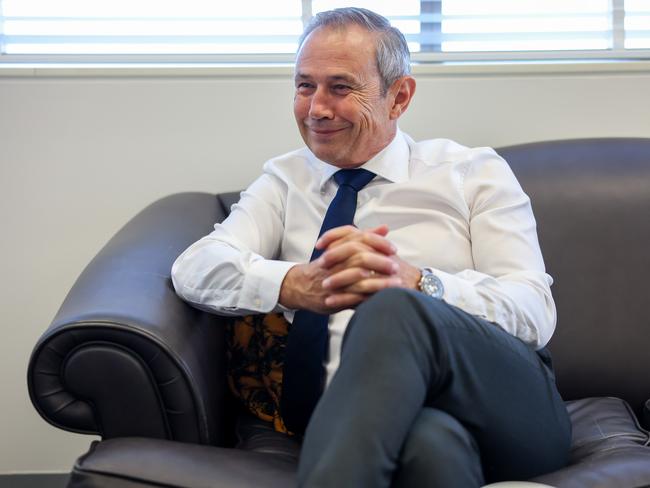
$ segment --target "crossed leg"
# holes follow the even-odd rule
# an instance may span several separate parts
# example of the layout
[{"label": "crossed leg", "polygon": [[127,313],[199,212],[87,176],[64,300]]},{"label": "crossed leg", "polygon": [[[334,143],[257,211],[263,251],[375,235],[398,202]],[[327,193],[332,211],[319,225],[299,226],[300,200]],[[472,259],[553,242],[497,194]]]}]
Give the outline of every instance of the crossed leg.
[{"label": "crossed leg", "polygon": [[[473,481],[462,486],[480,486],[483,477],[489,482],[510,479],[523,480],[565,466],[570,443],[570,424],[564,404],[555,387],[552,373],[539,354],[495,325],[468,314],[445,303],[408,290],[390,289],[378,293],[359,307],[348,327],[344,341],[340,367],[313,414],[304,439],[298,474],[300,487],[331,487],[348,486],[373,488],[391,485],[394,479],[395,486],[451,486],[443,480],[470,475]],[[439,467],[448,459],[444,472]],[[418,476],[426,476],[425,485]]]}]

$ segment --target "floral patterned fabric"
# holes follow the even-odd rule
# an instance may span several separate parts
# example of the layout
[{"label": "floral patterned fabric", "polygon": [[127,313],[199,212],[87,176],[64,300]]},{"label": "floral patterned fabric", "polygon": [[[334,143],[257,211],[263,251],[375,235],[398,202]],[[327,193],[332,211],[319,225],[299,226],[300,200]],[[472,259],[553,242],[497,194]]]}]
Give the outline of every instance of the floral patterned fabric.
[{"label": "floral patterned fabric", "polygon": [[250,412],[259,418],[272,423],[276,431],[290,434],[286,428],[280,414],[280,401],[282,389],[282,376],[288,330],[291,324],[279,312],[263,315],[252,315],[234,319],[229,322],[227,334],[228,342],[228,383],[231,390],[243,403]]}]

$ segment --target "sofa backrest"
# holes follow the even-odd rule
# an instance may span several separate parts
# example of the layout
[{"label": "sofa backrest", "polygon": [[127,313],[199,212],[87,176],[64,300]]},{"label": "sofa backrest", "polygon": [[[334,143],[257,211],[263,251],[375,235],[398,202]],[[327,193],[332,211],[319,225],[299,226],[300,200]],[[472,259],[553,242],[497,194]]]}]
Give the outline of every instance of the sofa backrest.
[{"label": "sofa backrest", "polygon": [[592,396],[616,396],[624,398],[639,411],[644,401],[650,398],[650,376],[648,367],[650,358],[650,158],[650,139],[630,139],[620,138],[553,141],[505,147],[497,150],[508,162],[531,199],[538,226],[538,234],[548,273],[556,280],[552,288],[558,311],[557,328],[549,346],[553,356],[560,391],[566,400]]}]

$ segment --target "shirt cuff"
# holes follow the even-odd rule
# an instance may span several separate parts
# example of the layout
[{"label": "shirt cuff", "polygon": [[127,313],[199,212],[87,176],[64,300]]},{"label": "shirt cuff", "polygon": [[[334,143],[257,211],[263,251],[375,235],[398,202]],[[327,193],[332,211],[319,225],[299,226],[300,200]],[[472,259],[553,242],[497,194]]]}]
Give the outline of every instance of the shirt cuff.
[{"label": "shirt cuff", "polygon": [[[274,260],[259,259],[251,264],[245,276],[242,288],[236,308],[254,310],[265,313],[269,312],[275,309],[278,304],[280,289],[285,276],[289,269],[299,263]],[[283,311],[284,307],[279,310]]]},{"label": "shirt cuff", "polygon": [[444,292],[441,299],[447,303],[478,317],[487,319],[483,310],[479,310],[476,305],[478,297],[473,284],[459,278],[456,275],[433,268],[429,268],[441,281],[444,288]]}]

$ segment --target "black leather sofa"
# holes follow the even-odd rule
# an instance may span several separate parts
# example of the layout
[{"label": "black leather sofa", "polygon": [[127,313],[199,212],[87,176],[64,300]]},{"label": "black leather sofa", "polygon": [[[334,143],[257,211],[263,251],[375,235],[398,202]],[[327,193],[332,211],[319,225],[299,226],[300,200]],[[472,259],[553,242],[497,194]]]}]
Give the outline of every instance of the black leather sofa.
[{"label": "black leather sofa", "polygon": [[[159,200],[138,214],[117,233],[81,274],[49,328],[36,344],[29,363],[28,382],[31,400],[43,419],[64,430],[102,436],[74,465],[69,486],[126,488],[148,486],[193,487],[292,487],[299,445],[294,441],[273,431],[241,413],[226,388],[223,319],[191,308],[176,297],[169,278],[170,265],[179,253],[224,218],[238,194],[181,193]],[[647,433],[639,423],[650,427],[650,377],[648,373],[650,330],[650,139],[588,139],[546,142],[499,148],[532,200],[548,272],[555,278],[554,290],[559,316],[557,331],[551,343],[559,388],[568,404],[574,427],[572,461],[568,468],[532,480],[558,487],[607,487],[628,488],[650,486],[650,450]]]}]

